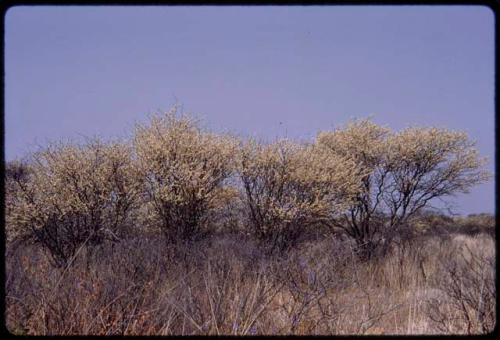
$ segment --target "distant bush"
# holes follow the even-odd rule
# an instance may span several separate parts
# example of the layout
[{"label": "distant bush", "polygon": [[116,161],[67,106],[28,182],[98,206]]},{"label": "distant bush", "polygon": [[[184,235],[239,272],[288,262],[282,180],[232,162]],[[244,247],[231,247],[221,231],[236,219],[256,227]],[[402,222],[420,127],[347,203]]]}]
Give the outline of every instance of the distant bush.
[{"label": "distant bush", "polygon": [[472,214],[465,217],[459,217],[454,219],[457,225],[458,232],[464,234],[472,236],[482,233],[488,234],[494,237],[495,235],[495,229],[496,225],[495,216],[488,214]]},{"label": "distant bush", "polygon": [[448,216],[442,213],[434,211],[426,211],[415,215],[412,224],[413,229],[415,229],[416,233],[422,235],[446,235],[450,236],[458,234],[473,236],[484,233],[494,237],[495,235],[495,216],[486,213],[480,214],[473,214],[466,216]]},{"label": "distant bush", "polygon": [[442,235],[451,233],[456,224],[453,217],[434,211],[421,210],[414,215],[412,222],[411,227],[417,235]]}]

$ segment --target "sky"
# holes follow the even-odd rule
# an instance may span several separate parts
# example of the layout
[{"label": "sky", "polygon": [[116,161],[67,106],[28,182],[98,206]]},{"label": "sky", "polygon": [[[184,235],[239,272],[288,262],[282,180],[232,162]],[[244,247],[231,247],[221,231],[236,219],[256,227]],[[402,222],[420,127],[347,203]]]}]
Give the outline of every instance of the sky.
[{"label": "sky", "polygon": [[[180,103],[184,110],[201,118],[205,126],[213,130],[270,140],[283,137],[311,141],[318,132],[344,125],[351,119],[371,116],[374,122],[399,130],[408,126],[435,126],[464,131],[475,141],[482,156],[489,157],[488,170],[494,172],[494,14],[488,7],[478,6],[275,6],[186,7],[20,6],[8,9],[5,20],[5,155],[7,161],[21,158],[49,142],[64,139],[77,140],[83,136],[101,136],[105,138],[120,138],[132,134],[134,123],[145,122],[151,113],[167,110],[176,103]],[[494,213],[494,179],[471,190],[448,200],[457,214]]]}]

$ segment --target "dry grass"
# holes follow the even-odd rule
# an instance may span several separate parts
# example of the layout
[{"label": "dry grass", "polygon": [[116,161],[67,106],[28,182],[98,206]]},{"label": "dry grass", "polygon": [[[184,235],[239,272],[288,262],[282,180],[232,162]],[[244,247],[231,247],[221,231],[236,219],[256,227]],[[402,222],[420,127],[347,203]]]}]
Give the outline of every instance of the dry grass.
[{"label": "dry grass", "polygon": [[[481,233],[474,236],[460,234],[449,236],[421,236],[393,247],[388,256],[361,263],[354,254],[348,241],[326,238],[306,240],[297,248],[280,257],[263,255],[252,240],[236,234],[224,234],[186,245],[167,249],[161,238],[138,236],[113,244],[105,244],[89,255],[82,249],[70,267],[58,269],[52,267],[45,253],[36,246],[8,246],[6,257],[6,325],[13,334],[48,335],[96,334],[143,335],[231,334],[236,335],[267,334],[408,334],[483,333],[491,331],[494,326],[495,293],[494,288],[494,240],[489,234]],[[449,287],[450,276],[470,286],[458,285],[472,302],[465,308],[470,321],[465,320]],[[467,276],[463,270],[473,265],[480,268],[475,276]],[[474,306],[474,301],[480,301],[480,306]]]}]

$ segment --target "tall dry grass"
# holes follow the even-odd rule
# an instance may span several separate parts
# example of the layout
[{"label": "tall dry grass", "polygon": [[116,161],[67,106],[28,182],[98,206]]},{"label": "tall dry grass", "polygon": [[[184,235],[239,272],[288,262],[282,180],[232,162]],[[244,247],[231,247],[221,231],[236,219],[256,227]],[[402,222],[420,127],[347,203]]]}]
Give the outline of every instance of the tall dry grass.
[{"label": "tall dry grass", "polygon": [[[9,245],[6,256],[6,325],[13,334],[54,335],[93,334],[98,335],[180,335],[207,334],[241,335],[264,334],[282,335],[295,334],[475,334],[493,331],[495,316],[494,257],[494,239],[487,233],[476,234],[422,235],[393,246],[387,256],[360,262],[350,241],[317,235],[304,240],[298,247],[280,256],[262,254],[252,239],[237,233],[221,233],[200,241],[177,245],[167,249],[162,239],[142,234],[116,243],[104,244],[88,255],[83,248],[67,268],[53,268],[44,250],[32,245]],[[462,309],[456,291],[449,287],[459,287],[469,303]],[[456,286],[450,285],[450,278],[455,280]]]}]

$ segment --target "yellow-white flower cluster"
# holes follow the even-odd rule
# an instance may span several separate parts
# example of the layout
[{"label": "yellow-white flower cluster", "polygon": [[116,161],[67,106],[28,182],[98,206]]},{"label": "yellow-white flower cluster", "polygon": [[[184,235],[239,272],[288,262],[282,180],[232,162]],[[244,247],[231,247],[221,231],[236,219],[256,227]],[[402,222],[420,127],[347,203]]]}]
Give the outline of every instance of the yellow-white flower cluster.
[{"label": "yellow-white flower cluster", "polygon": [[350,199],[359,189],[359,172],[356,168],[356,164],[349,158],[332,154],[314,145],[304,145],[285,140],[270,144],[262,144],[250,139],[241,148],[238,163],[238,171],[243,183],[242,194],[243,199],[249,208],[250,219],[261,236],[266,237],[280,229],[293,228],[299,228],[317,223],[331,215],[336,213],[346,207]]},{"label": "yellow-white flower cluster", "polygon": [[388,230],[393,231],[420,209],[427,205],[430,200],[460,192],[466,192],[471,187],[492,177],[484,168],[487,159],[480,157],[472,141],[470,141],[465,133],[435,128],[410,127],[398,132],[377,125],[367,119],[352,122],[344,128],[329,132],[323,132],[318,135],[316,144],[333,154],[350,157],[356,163],[359,170],[364,172],[361,189],[358,193],[356,199],[336,225],[350,232],[364,242],[366,237],[372,237],[380,226],[372,221],[375,215],[387,217]]},{"label": "yellow-white flower cluster", "polygon": [[17,199],[15,204],[11,205],[7,217],[8,234],[12,237],[27,232],[44,228],[62,228],[56,225],[66,218],[75,219],[72,227],[66,225],[67,230],[54,230],[54,236],[58,232],[60,236],[64,233],[80,233],[92,228],[96,231],[105,226],[112,228],[111,232],[116,233],[129,218],[132,206],[137,203],[137,198],[140,189],[137,176],[130,159],[131,149],[127,145],[116,143],[106,144],[96,139],[84,145],[76,145],[60,143],[54,144],[32,155],[29,165],[30,176],[24,185],[17,186],[15,193]]},{"label": "yellow-white flower cluster", "polygon": [[145,181],[145,190],[148,196],[146,204],[149,208],[147,220],[162,224],[165,228],[171,224],[200,223],[207,216],[211,208],[225,192],[223,184],[233,171],[233,158],[237,145],[233,138],[203,131],[194,120],[186,116],[178,116],[175,108],[166,114],[154,116],[148,125],[138,125],[135,132],[134,144],[137,166],[142,177]]}]

